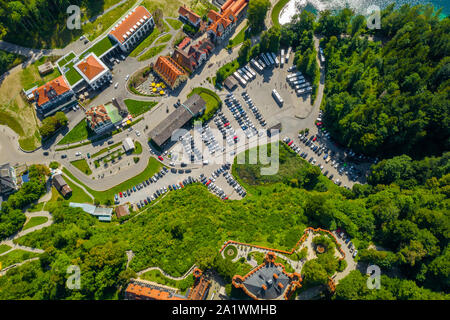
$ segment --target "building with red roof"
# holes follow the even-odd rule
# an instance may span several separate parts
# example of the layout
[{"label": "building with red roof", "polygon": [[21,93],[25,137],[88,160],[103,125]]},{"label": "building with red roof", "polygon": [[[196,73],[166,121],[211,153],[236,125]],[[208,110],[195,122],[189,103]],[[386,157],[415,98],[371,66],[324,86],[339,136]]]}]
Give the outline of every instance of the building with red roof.
[{"label": "building with red roof", "polygon": [[187,80],[188,76],[186,71],[172,58],[168,56],[159,56],[153,68],[153,69],[164,82],[172,89],[176,88],[183,82]]},{"label": "building with red roof", "polygon": [[248,0],[227,0],[221,8],[221,12],[219,13],[213,10],[209,11],[207,16],[208,22],[208,27],[207,32],[213,42],[221,42],[227,38],[231,34],[238,22],[245,14],[248,6]]},{"label": "building with red roof", "polygon": [[143,6],[138,6],[132,10],[112,28],[108,35],[111,38],[118,43],[123,52],[127,52],[136,46],[155,26],[154,20],[151,13]]},{"label": "building with red roof", "polygon": [[68,104],[73,102],[74,93],[70,86],[65,79],[64,76],[59,76],[59,77],[33,90],[32,93],[33,98],[36,104],[36,110],[41,116],[45,117],[62,109]]},{"label": "building with red roof", "polygon": [[200,25],[201,21],[201,17],[184,5],[180,7],[178,11],[179,15],[179,16],[182,21],[191,25],[197,29]]},{"label": "building with red roof", "polygon": [[74,65],[74,67],[78,73],[79,73],[92,89],[96,90],[105,84],[111,81],[112,75],[109,69],[94,53],[90,53],[89,55],[84,58]]},{"label": "building with red roof", "polygon": [[190,45],[180,48],[180,45],[174,52],[172,57],[177,63],[190,72],[193,72],[196,68],[200,66],[206,61],[213,50],[215,46],[207,37],[206,39],[200,40],[195,43],[190,43]]}]

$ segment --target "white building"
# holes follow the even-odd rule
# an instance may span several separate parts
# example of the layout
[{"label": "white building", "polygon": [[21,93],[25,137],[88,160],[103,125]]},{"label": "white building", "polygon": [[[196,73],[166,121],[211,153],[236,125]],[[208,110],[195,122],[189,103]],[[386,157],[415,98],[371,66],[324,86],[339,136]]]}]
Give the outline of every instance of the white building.
[{"label": "white building", "polygon": [[98,89],[112,80],[112,75],[109,69],[94,53],[90,53],[90,54],[80,61],[74,65],[76,70],[83,78],[89,85],[92,89],[96,90]]},{"label": "white building", "polygon": [[136,46],[153,28],[155,24],[152,15],[146,8],[142,6],[138,6],[132,10],[120,21],[112,28],[108,35],[111,38],[118,43],[122,51],[127,52]]}]

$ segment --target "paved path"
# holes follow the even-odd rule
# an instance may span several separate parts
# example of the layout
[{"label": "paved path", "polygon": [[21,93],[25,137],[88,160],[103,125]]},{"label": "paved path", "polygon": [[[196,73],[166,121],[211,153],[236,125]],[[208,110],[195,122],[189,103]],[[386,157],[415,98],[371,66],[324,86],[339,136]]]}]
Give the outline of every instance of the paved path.
[{"label": "paved path", "polygon": [[29,259],[22,261],[22,262],[11,265],[5,268],[0,271],[0,277],[5,275],[9,270],[20,266],[29,262],[39,260],[39,257],[36,257]]},{"label": "paved path", "polygon": [[63,173],[65,178],[66,178],[73,183],[79,187],[93,200],[96,198],[91,194],[89,192],[85,187],[74,180],[67,175]]},{"label": "paved path", "polygon": [[194,264],[185,274],[179,277],[174,277],[166,273],[165,271],[158,267],[153,267],[147,268],[141,271],[137,272],[138,277],[139,276],[149,271],[156,270],[160,271],[164,276],[168,278],[173,280],[178,281],[182,280],[188,277],[193,271],[197,266]]}]

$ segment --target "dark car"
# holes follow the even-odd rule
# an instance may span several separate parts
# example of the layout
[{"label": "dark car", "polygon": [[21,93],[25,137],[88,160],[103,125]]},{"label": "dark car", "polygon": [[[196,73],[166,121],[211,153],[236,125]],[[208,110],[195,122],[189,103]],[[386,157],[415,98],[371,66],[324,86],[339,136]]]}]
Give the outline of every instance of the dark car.
[{"label": "dark car", "polygon": [[44,152],[43,153],[44,156],[48,156],[49,154],[50,153],[46,151]]}]

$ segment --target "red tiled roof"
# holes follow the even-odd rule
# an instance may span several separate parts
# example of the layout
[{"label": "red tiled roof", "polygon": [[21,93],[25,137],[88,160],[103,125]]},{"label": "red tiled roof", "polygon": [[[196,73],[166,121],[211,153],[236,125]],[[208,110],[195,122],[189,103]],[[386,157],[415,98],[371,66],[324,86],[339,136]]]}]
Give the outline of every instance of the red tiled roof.
[{"label": "red tiled roof", "polygon": [[186,36],[178,46],[179,49],[181,50],[187,46],[191,41],[191,38],[187,37]]},{"label": "red tiled roof", "polygon": [[156,300],[185,300],[187,299],[177,296],[176,296],[166,291],[162,291],[152,288],[147,287],[131,283],[133,284],[129,284],[126,290],[126,293],[129,294],[135,295],[136,298],[148,298]]},{"label": "red tiled roof", "polygon": [[155,64],[154,69],[157,73],[168,85],[172,87],[179,76],[186,75],[186,73],[182,67],[169,56],[159,56]]},{"label": "red tiled roof", "polygon": [[61,76],[45,84],[33,91],[34,96],[38,106],[40,106],[46,103],[50,100],[49,93],[51,90],[50,96],[55,97],[60,95],[72,89],[70,87],[67,83],[63,76]]},{"label": "red tiled roof", "polygon": [[76,65],[81,72],[90,80],[94,78],[99,74],[105,70],[105,69],[100,63],[98,59],[92,54],[91,54],[77,64]]},{"label": "red tiled roof", "polygon": [[196,24],[201,18],[201,17],[191,10],[185,6],[180,6],[178,13],[186,18],[191,22],[194,24]]},{"label": "red tiled roof", "polygon": [[93,129],[94,129],[99,125],[104,122],[107,122],[111,120],[104,105],[101,105],[93,107],[86,112],[86,118],[89,126]]},{"label": "red tiled roof", "polygon": [[141,19],[148,20],[152,15],[146,8],[142,6],[138,6],[130,14],[124,21],[120,22],[117,27],[113,30],[111,30],[109,34],[113,35],[120,43],[124,43],[128,37],[124,39],[124,35],[133,27],[139,23]]}]

